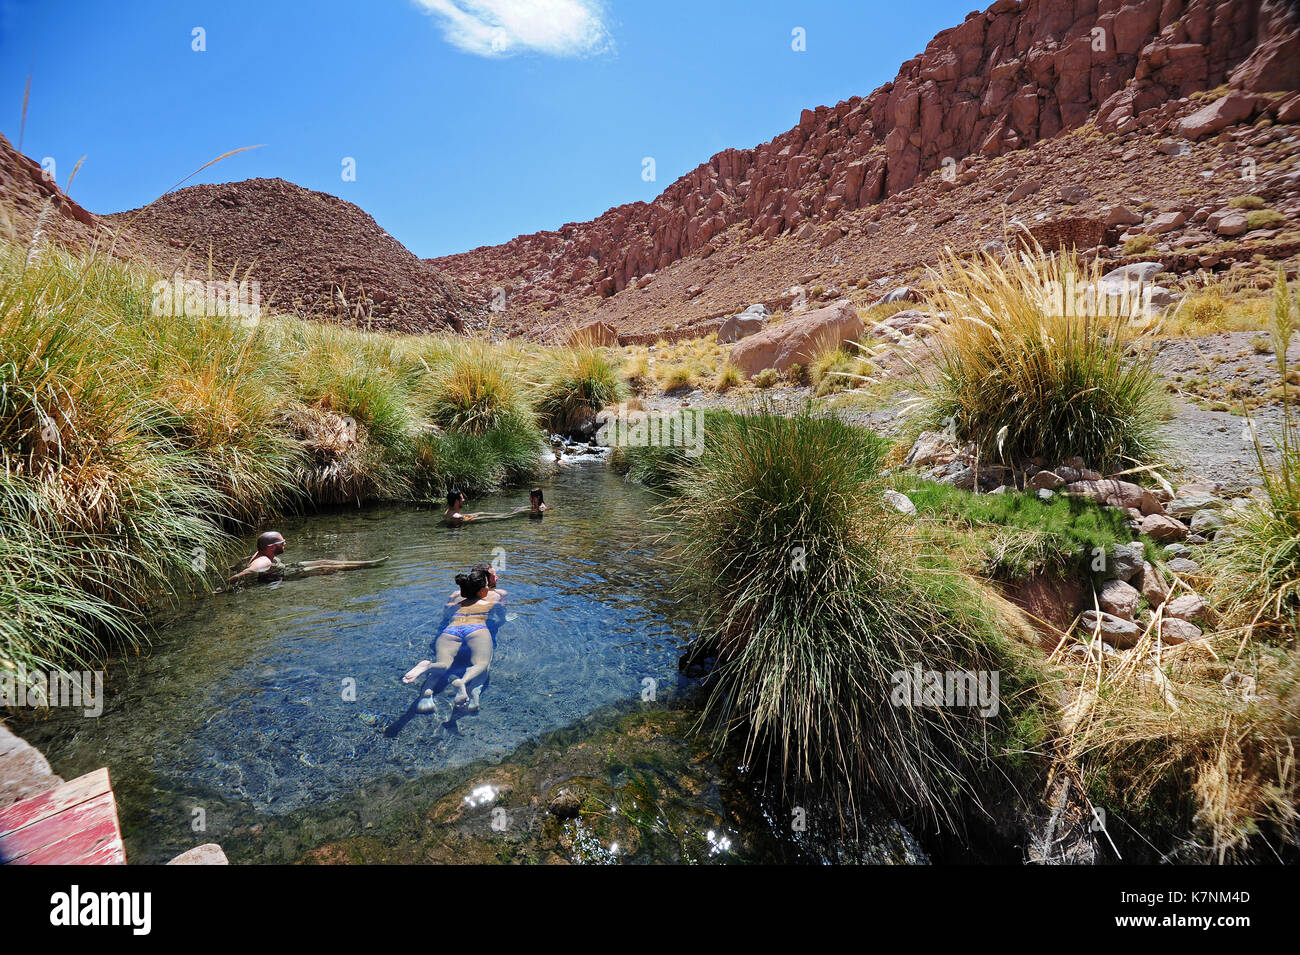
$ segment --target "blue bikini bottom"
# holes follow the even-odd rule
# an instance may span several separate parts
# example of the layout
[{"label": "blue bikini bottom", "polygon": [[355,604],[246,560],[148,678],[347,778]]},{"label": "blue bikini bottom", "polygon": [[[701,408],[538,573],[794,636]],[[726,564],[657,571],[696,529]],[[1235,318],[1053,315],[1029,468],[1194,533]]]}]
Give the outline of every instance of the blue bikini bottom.
[{"label": "blue bikini bottom", "polygon": [[485,624],[472,624],[468,625],[454,625],[446,627],[442,633],[450,635],[462,641],[466,641],[469,635],[478,630],[486,629]]}]

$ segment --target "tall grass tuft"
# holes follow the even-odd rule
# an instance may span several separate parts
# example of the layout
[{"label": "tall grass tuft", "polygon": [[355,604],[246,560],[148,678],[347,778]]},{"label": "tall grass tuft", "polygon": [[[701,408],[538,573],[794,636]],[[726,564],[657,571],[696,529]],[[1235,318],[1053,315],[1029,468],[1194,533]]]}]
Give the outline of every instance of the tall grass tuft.
[{"label": "tall grass tuft", "polygon": [[587,423],[603,408],[616,404],[628,396],[628,387],[616,364],[611,361],[604,350],[596,347],[580,347],[557,352],[544,368],[535,404],[538,416],[543,425],[553,432],[568,433]]},{"label": "tall grass tuft", "polygon": [[[703,456],[688,464],[674,482],[681,495],[665,505],[676,524],[676,553],[682,576],[703,598],[704,618],[697,653],[718,657],[704,716],[719,742],[742,737],[748,758],[768,768],[794,790],[817,788],[853,808],[871,791],[901,813],[951,824],[967,799],[978,799],[981,772],[995,777],[1024,752],[1035,719],[1023,723],[1026,657],[1008,635],[1017,629],[1006,605],[960,574],[927,565],[903,518],[881,506],[878,473],[886,443],[867,431],[805,413],[789,417],[765,413],[710,419]],[[923,671],[1000,671],[1002,709],[998,718],[985,720],[970,709],[895,705],[890,698],[900,674],[916,666]]]},{"label": "tall grass tuft", "polygon": [[429,382],[428,397],[429,415],[434,422],[448,431],[460,434],[481,435],[501,425],[509,419],[528,415],[524,390],[516,370],[487,342],[467,341],[439,366]]},{"label": "tall grass tuft", "polygon": [[1300,295],[1291,292],[1281,269],[1276,279],[1272,333],[1276,364],[1281,384],[1282,422],[1277,439],[1277,457],[1270,459],[1257,432],[1252,434],[1263,498],[1254,500],[1233,525],[1219,533],[1211,547],[1208,568],[1216,584],[1212,595],[1229,622],[1242,627],[1250,634],[1295,647],[1300,604],[1300,429],[1289,384],[1288,348],[1294,336],[1300,312]]},{"label": "tall grass tuft", "polygon": [[950,316],[931,339],[926,359],[913,364],[919,393],[932,420],[953,419],[959,437],[975,442],[987,460],[1015,462],[1037,455],[1054,463],[1078,454],[1093,468],[1103,471],[1153,463],[1164,453],[1159,426],[1164,404],[1151,350],[1142,350],[1154,323],[1124,310],[1076,306],[1076,295],[1099,278],[1097,265],[1084,269],[1072,254],[1050,255],[1036,248],[1002,262],[988,255],[964,260],[951,253],[936,267],[930,309]]}]

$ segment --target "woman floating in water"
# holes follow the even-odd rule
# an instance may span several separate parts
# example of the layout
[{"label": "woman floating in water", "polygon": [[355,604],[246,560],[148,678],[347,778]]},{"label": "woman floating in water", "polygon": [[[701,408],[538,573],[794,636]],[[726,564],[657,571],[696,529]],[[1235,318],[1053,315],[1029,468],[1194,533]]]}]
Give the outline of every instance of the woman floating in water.
[{"label": "woman floating in water", "polygon": [[[442,674],[449,669],[462,646],[468,646],[471,653],[470,665],[462,676],[451,682],[458,690],[453,704],[473,711],[478,709],[481,680],[486,676],[492,660],[493,642],[487,623],[488,614],[503,600],[501,592],[490,589],[488,574],[478,566],[455,577],[461,594],[448,605],[456,607],[455,613],[435,642],[435,661],[422,660],[402,677],[405,684],[413,683],[431,671]],[[430,712],[436,705],[432,689],[426,689],[417,705],[419,712]]]}]

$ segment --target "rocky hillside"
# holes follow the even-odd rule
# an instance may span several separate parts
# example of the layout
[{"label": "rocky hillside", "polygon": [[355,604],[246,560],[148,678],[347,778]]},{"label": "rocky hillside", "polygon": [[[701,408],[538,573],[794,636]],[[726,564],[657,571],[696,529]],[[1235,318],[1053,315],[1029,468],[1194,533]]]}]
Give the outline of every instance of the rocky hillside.
[{"label": "rocky hillside", "polygon": [[[962,246],[1006,217],[1060,218],[1102,213],[1080,204],[1106,192],[1116,176],[1151,181],[1153,192],[1108,197],[1132,205],[1152,203],[1158,212],[1120,226],[1139,226],[1166,212],[1182,212],[1186,220],[1241,175],[1209,174],[1189,183],[1208,197],[1196,198],[1169,179],[1165,168],[1173,155],[1183,160],[1207,136],[1233,132],[1263,119],[1295,122],[1280,95],[1300,89],[1300,23],[1292,5],[1279,0],[1001,0],[937,36],[892,81],[865,97],[804,111],[796,127],[751,150],[726,150],[669,186],[653,203],[624,204],[591,221],[432,261],[484,295],[505,288],[506,308],[499,322],[512,330],[544,338],[594,317],[630,332],[694,323],[748,302],[776,300],[787,281],[820,272],[822,286],[883,276],[924,261],[953,238]],[[1026,150],[1050,142],[1028,165],[1057,165],[1064,182],[1081,188],[1073,197],[1052,196],[1072,207],[1049,210],[1022,202],[1042,190],[1022,185]],[[1231,108],[1202,130],[1181,129],[1179,123],[1211,102],[1190,98],[1214,89],[1240,91]],[[955,190],[960,194],[946,220],[961,226],[946,232],[925,222],[924,201]],[[1055,163],[1055,144],[1068,133],[1097,132],[1073,152],[1071,164]],[[768,270],[774,248],[799,274]],[[1159,146],[1161,136],[1175,135],[1186,143],[1187,153]],[[878,224],[900,213],[919,213],[904,227]],[[985,216],[961,213],[971,199],[985,202]],[[1226,144],[1240,151],[1242,136]],[[665,295],[640,294],[660,286]]]},{"label": "rocky hillside", "polygon": [[166,195],[145,208],[106,216],[107,222],[130,223],[133,229],[187,255],[191,277],[205,277],[210,254],[214,274],[223,278],[234,272],[262,282],[262,307],[313,317],[331,317],[363,327],[414,333],[476,325],[484,310],[465,295],[459,284],[406,249],[357,206],[327,194],[308,190],[280,179],[256,179],[239,182],[188,187]]},{"label": "rocky hillside", "polygon": [[128,229],[112,227],[74,201],[54,182],[48,179],[37,162],[17,151],[6,137],[0,134],[0,235],[36,250],[50,242],[76,248],[98,247],[112,250],[118,254],[139,256],[151,261],[168,259],[166,249]]}]

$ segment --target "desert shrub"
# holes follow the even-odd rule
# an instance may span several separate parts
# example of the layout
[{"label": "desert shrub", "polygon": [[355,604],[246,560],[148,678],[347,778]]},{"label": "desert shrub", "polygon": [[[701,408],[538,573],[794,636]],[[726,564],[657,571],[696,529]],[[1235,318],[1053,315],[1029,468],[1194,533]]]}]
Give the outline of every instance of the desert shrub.
[{"label": "desert shrub", "polygon": [[601,409],[627,398],[628,389],[617,367],[601,348],[575,348],[558,352],[544,368],[535,407],[543,426],[555,432],[568,433],[593,418]]},{"label": "desert shrub", "polygon": [[930,338],[933,363],[912,366],[915,383],[933,424],[950,418],[960,438],[974,441],[988,462],[1017,462],[1036,455],[1059,462],[1077,454],[1100,471],[1155,463],[1161,454],[1160,425],[1165,406],[1151,352],[1133,354],[1150,328],[1142,316],[1079,314],[1073,305],[1062,305],[1063,291],[1081,288],[1098,276],[1081,272],[1073,255],[1050,256],[1038,250],[1001,262],[989,256],[966,260],[949,255],[937,268],[938,291],[933,294],[931,309],[953,317]]},{"label": "desert shrub", "polygon": [[[1005,605],[962,574],[926,564],[923,548],[909,534],[905,520],[880,506],[879,466],[888,444],[870,432],[806,413],[787,416],[762,413],[726,418],[708,436],[705,455],[685,467],[674,483],[678,495],[664,506],[675,527],[676,555],[684,585],[706,597],[696,655],[716,656],[704,718],[720,745],[737,738],[762,777],[793,792],[811,788],[855,807],[869,790],[906,815],[951,822],[967,800],[976,800],[988,780],[1015,777],[1009,765],[1041,743],[1041,711],[1029,687],[1028,656],[1008,634],[1021,632]],[[914,666],[926,672],[999,671],[1002,712],[986,719],[969,709],[913,706],[896,695]]]}]

